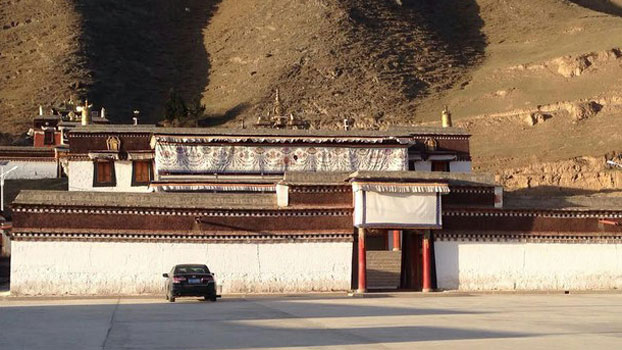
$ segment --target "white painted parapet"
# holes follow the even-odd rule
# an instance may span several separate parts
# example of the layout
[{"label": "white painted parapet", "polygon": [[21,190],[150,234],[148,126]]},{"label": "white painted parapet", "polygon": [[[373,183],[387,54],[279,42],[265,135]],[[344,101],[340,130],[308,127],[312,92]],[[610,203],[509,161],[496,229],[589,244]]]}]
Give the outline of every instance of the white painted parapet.
[{"label": "white painted parapet", "polygon": [[539,243],[503,242],[435,241],[434,246],[438,289],[450,290],[479,291],[508,290],[589,290],[622,289],[622,244],[586,243]]},{"label": "white painted parapet", "polygon": [[150,192],[149,186],[132,186],[132,161],[114,161],[116,182],[116,186],[97,187],[93,187],[94,165],[93,161],[68,161],[68,191],[92,191],[115,192]]},{"label": "white painted parapet", "polygon": [[472,169],[471,161],[451,161],[450,164],[450,172],[458,172],[469,173],[473,170]]},{"label": "white painted parapet", "polygon": [[164,294],[165,280],[161,274],[167,272],[176,264],[189,263],[207,264],[225,293],[340,291],[350,290],[351,284],[352,242],[318,243],[230,243],[168,243],[96,242],[13,241],[11,261],[11,295],[113,295]]},{"label": "white painted parapet", "polygon": [[11,169],[16,166],[17,168],[6,176],[6,180],[25,179],[43,179],[58,178],[58,165],[56,159],[50,159],[48,160],[9,160],[7,164],[3,167],[7,170]]}]

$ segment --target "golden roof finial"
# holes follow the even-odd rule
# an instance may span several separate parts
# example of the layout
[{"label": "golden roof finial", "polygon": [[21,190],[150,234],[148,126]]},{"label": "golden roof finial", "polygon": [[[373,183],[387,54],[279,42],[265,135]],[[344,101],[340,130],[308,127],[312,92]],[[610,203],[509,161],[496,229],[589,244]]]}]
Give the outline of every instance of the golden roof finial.
[{"label": "golden roof finial", "polygon": [[273,112],[275,116],[282,116],[283,114],[282,106],[280,98],[279,88],[276,88],[275,93],[275,99],[274,103]]},{"label": "golden roof finial", "polygon": [[452,127],[452,123],[451,114],[449,110],[447,105],[445,105],[443,111],[442,109],[441,122],[443,128],[448,127]]}]

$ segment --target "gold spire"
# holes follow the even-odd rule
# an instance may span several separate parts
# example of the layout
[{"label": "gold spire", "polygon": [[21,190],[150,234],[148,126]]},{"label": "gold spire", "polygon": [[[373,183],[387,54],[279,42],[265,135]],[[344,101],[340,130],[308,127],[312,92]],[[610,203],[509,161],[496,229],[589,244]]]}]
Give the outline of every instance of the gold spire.
[{"label": "gold spire", "polygon": [[87,125],[91,124],[91,122],[90,107],[88,103],[88,100],[86,100],[83,107],[82,108],[82,113],[81,124],[83,125]]},{"label": "gold spire", "polygon": [[448,127],[452,127],[452,123],[451,114],[448,108],[448,106],[445,106],[442,112],[441,119],[442,126],[443,128]]},{"label": "gold spire", "polygon": [[275,94],[275,98],[273,110],[274,116],[282,116],[283,114],[282,106],[280,98],[279,88],[276,88]]}]

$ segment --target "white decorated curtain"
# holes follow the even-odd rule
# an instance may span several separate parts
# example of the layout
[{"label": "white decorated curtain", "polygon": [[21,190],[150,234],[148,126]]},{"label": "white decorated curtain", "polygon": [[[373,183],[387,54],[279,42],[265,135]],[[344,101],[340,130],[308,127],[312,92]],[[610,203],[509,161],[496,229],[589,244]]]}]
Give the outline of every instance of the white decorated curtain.
[{"label": "white decorated curtain", "polygon": [[442,226],[440,193],[431,192],[411,193],[404,192],[400,193],[389,192],[383,193],[368,191],[357,191],[355,194],[355,202],[354,225],[358,227],[397,228],[408,228],[412,229],[423,228],[439,228]]},{"label": "white decorated curtain", "polygon": [[353,147],[273,146],[242,146],[188,145],[156,143],[156,167],[159,173],[280,173],[287,171],[332,172],[378,171],[398,171],[407,170],[407,149],[391,147],[373,147],[357,148]]}]

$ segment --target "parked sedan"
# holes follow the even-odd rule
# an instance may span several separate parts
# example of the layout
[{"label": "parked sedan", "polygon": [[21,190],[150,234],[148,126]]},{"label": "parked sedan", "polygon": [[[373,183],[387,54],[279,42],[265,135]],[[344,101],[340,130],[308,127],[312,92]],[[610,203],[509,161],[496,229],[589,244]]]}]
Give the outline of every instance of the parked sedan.
[{"label": "parked sedan", "polygon": [[169,273],[164,273],[163,277],[167,278],[166,287],[166,299],[170,302],[175,302],[176,297],[189,296],[198,296],[210,301],[215,302],[219,296],[216,291],[216,284],[213,273],[211,273],[206,265],[191,264],[175,265]]}]

